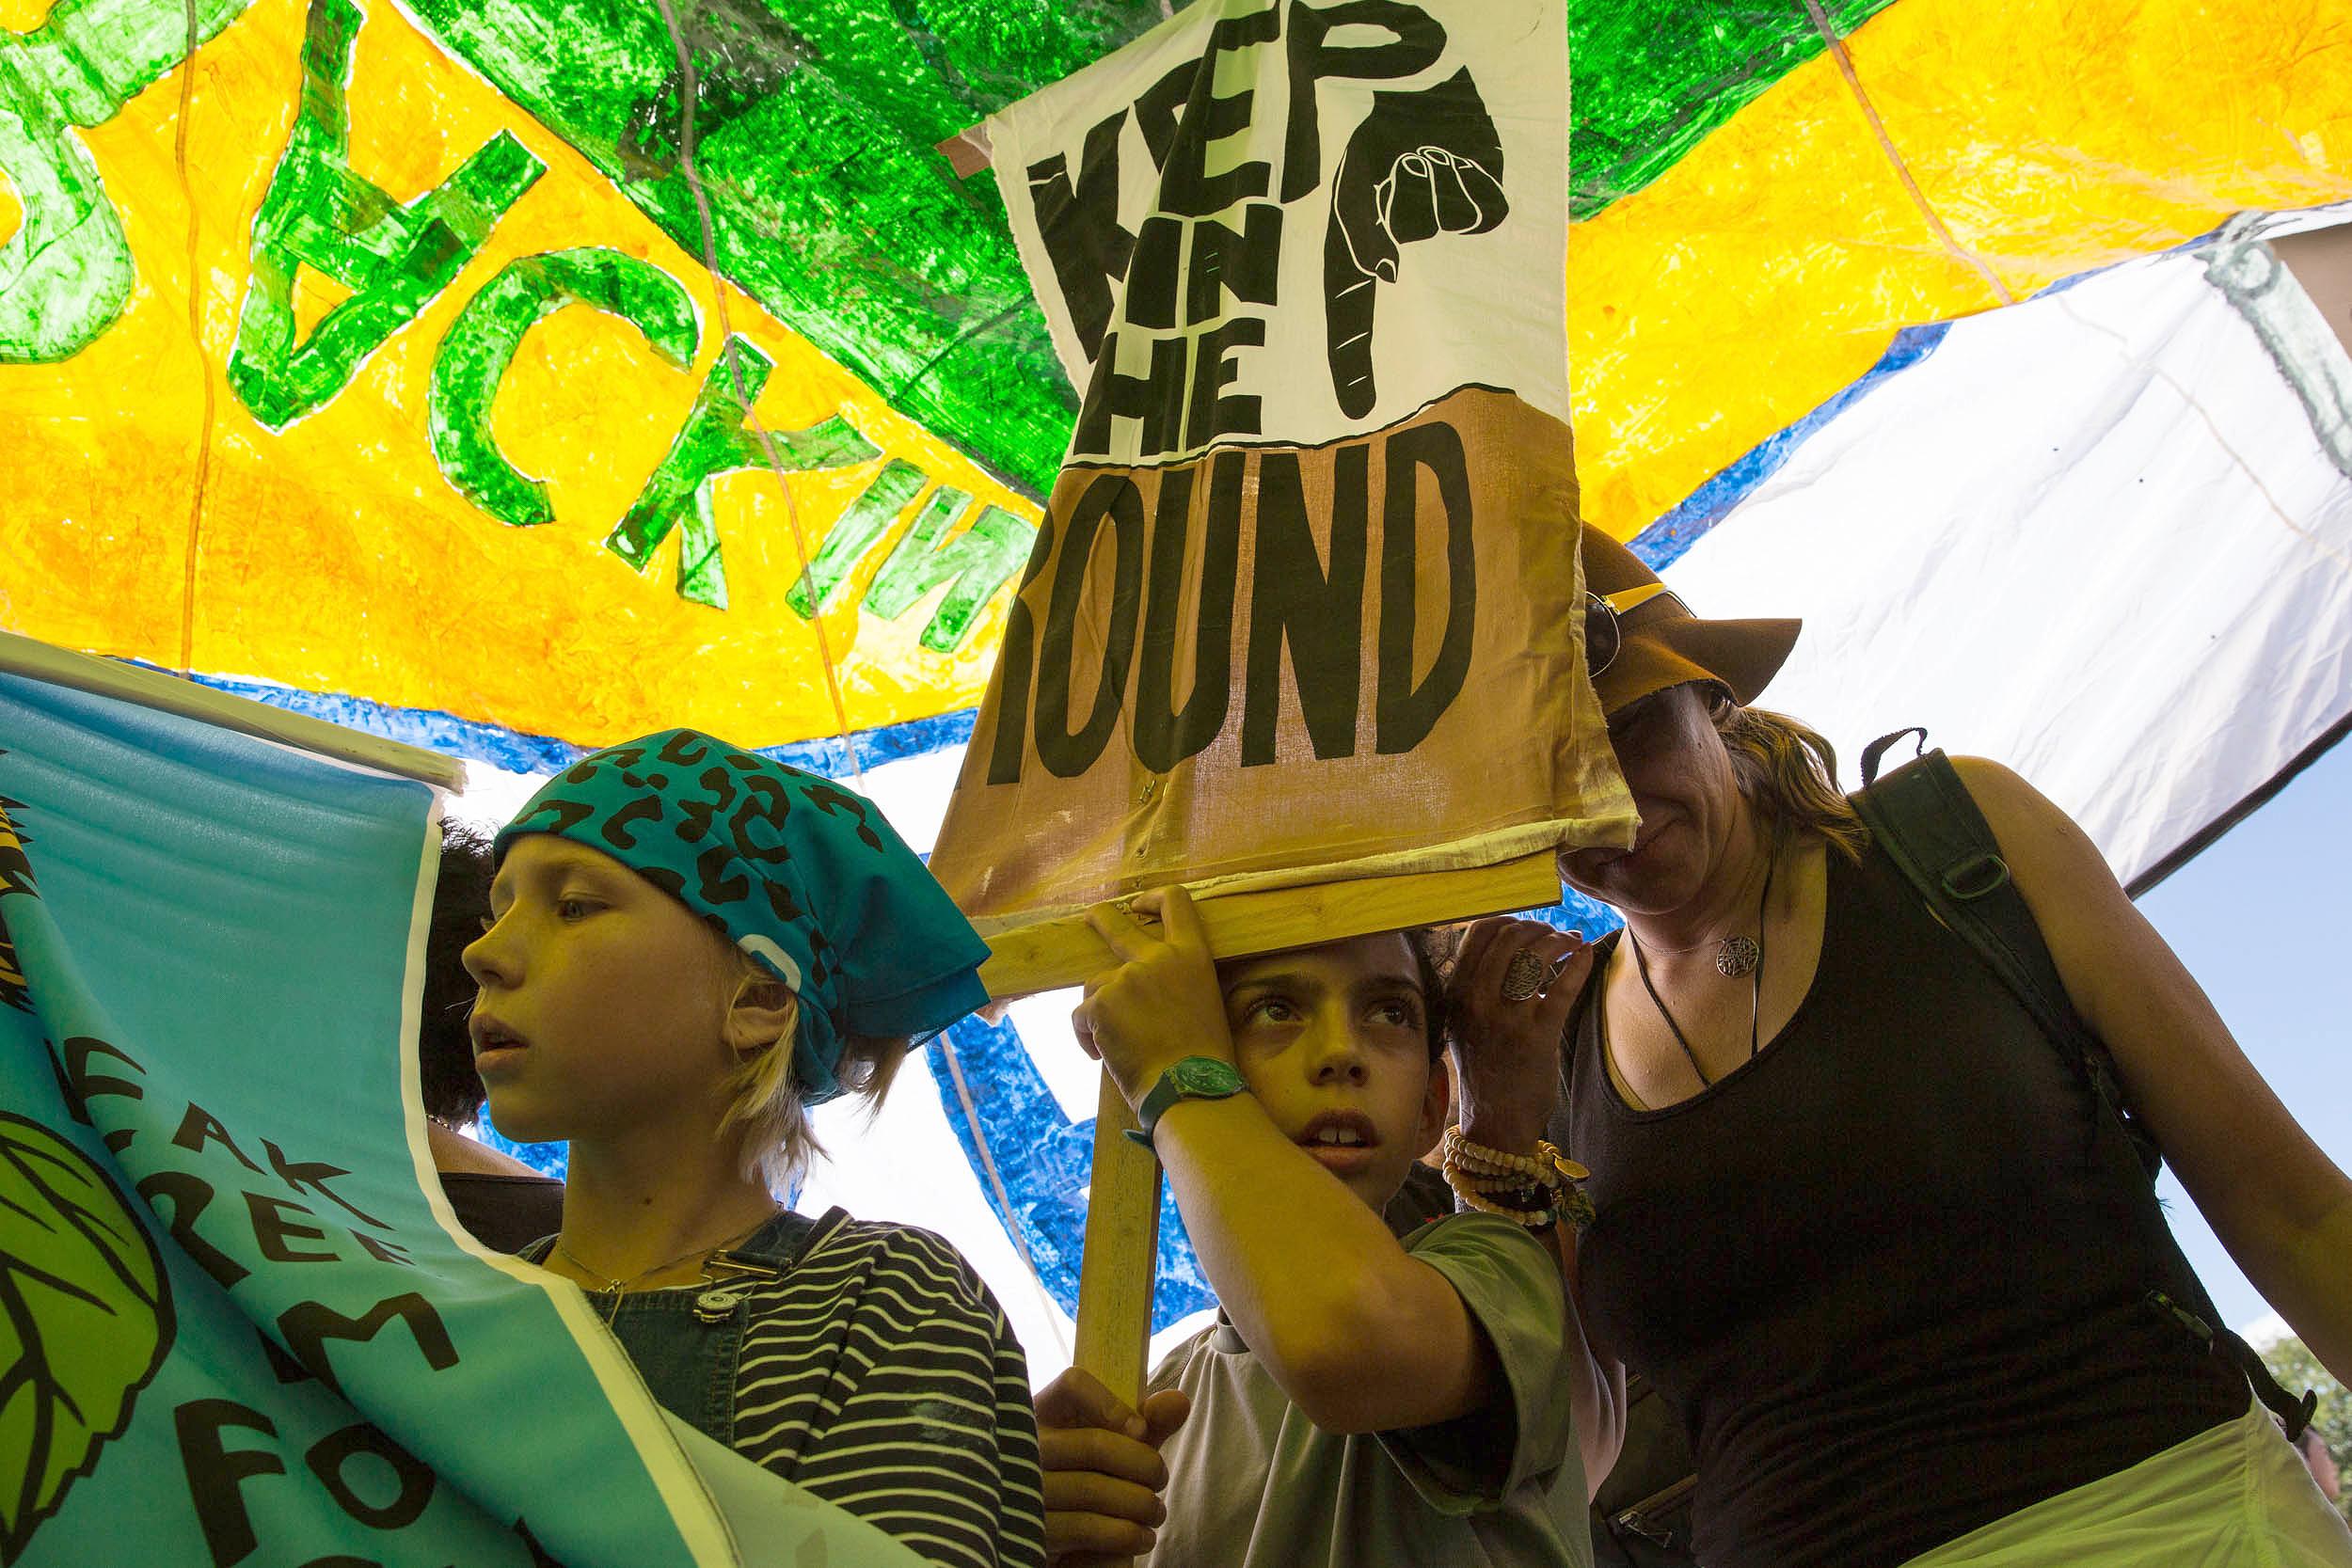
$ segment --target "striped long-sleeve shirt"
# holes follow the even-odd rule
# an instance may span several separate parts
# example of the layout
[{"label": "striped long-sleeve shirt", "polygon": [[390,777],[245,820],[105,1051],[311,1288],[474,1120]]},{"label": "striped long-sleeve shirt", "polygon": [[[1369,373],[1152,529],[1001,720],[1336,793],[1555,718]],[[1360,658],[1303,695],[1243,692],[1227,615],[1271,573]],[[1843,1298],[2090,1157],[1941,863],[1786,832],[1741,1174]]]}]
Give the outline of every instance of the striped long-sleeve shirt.
[{"label": "striped long-sleeve shirt", "polygon": [[1042,1502],[1037,1433],[1024,1353],[989,1289],[950,1243],[921,1228],[849,1220],[821,1240],[783,1279],[755,1287],[737,1374],[734,1447],[749,1458],[905,1542],[914,1551],[953,1568],[1036,1568],[1044,1561]]}]

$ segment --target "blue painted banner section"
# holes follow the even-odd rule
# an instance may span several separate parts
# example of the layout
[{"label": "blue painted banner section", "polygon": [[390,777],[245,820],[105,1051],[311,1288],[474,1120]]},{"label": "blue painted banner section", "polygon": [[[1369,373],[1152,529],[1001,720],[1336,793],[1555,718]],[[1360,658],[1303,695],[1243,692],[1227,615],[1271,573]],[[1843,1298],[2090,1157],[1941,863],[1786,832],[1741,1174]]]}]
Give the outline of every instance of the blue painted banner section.
[{"label": "blue painted banner section", "polygon": [[542,1174],[560,1180],[568,1179],[568,1144],[564,1142],[531,1144],[517,1143],[498,1131],[492,1123],[488,1106],[485,1101],[474,1129],[475,1135],[486,1146],[518,1159]]},{"label": "blue painted banner section", "polygon": [[198,674],[191,677],[199,685],[463,760],[524,774],[552,772],[569,766],[586,752],[571,743],[462,719],[439,710],[402,707],[331,692],[317,692],[236,677]]},{"label": "blue painted banner section", "polygon": [[[403,1044],[417,881],[434,836],[431,789],[104,697],[7,674],[0,687],[0,1260],[12,1373],[0,1451],[0,1559],[21,1563],[456,1562],[501,1568],[734,1561],[707,1485],[689,1473],[641,1384],[621,1375],[611,1341],[554,1294],[484,1259],[437,1223],[409,1140],[416,1096]],[[530,1410],[531,1440],[460,1413]],[[761,1561],[812,1560],[787,1533]]]},{"label": "blue painted banner section", "polygon": [[1928,357],[1941,341],[1950,323],[1903,328],[1872,369],[1801,420],[1765,440],[1694,491],[1686,500],[1639,533],[1628,546],[1652,570],[1662,572],[1782,467],[1810,436],[1856,404],[1880,383]]},{"label": "blue painted banner section", "polygon": [[[197,684],[463,760],[525,774],[555,772],[576,762],[590,750],[566,741],[468,720],[438,710],[402,707],[336,693],[317,692],[235,677],[197,674]],[[850,748],[860,767],[872,768],[964,744],[975,731],[976,708],[856,732],[849,737],[831,736],[759,749],[759,753],[805,770],[837,778],[851,773]],[[124,660],[153,670],[161,667]]]},{"label": "blue painted banner section", "polygon": [[850,747],[853,744],[857,767],[873,768],[968,744],[977,723],[976,707],[859,732],[846,741],[841,737],[824,737],[780,747],[761,749],[761,753],[798,768],[845,780],[853,774]]},{"label": "blue painted banner section", "polygon": [[[1035,1067],[1028,1048],[1011,1023],[992,1024],[975,1015],[954,1025],[925,1055],[951,1126],[987,1196],[1047,1291],[1065,1312],[1076,1315],[1087,1187],[1090,1178],[1094,1117],[1072,1122]],[[1154,1332],[1216,1303],[1215,1293],[1202,1274],[1169,1189],[1163,1182],[1152,1319]],[[1012,1207],[1009,1214],[987,1168],[992,1164]],[[972,1104],[968,1115],[955,1080],[959,1073]]]},{"label": "blue painted banner section", "polygon": [[1615,911],[1573,890],[1563,887],[1561,902],[1550,907],[1521,911],[1520,918],[1541,921],[1564,931],[1578,932],[1590,942],[1622,927],[1623,921]]}]

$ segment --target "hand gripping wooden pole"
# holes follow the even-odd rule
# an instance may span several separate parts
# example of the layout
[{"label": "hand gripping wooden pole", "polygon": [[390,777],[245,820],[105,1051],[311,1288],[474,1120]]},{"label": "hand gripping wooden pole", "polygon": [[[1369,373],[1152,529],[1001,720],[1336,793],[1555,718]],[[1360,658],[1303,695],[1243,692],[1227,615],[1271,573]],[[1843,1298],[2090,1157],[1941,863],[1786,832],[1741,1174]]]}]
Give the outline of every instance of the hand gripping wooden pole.
[{"label": "hand gripping wooden pole", "polygon": [[[1095,1377],[1130,1409],[1139,1407],[1146,1372],[1155,1279],[1161,1171],[1152,1150],[1123,1134],[1139,1124],[1107,1069],[1101,1074],[1080,1275],[1080,1291],[1073,1349],[1073,1365]],[[1089,1556],[1081,1560],[1094,1568],[1129,1568],[1134,1559]]]}]

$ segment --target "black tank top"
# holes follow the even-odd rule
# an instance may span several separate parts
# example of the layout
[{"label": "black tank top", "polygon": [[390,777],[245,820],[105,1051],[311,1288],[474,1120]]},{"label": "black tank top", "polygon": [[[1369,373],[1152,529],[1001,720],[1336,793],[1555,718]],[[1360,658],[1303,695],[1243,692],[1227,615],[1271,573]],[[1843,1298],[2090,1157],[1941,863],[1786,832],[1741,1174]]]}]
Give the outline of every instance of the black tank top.
[{"label": "black tank top", "polygon": [[2250,1394],[2241,1378],[2144,1300],[2163,1275],[2136,1232],[2129,1194],[2115,1178],[2093,1099],[2023,1006],[1964,942],[1935,921],[1895,867],[1874,847],[1858,867],[1830,852],[1826,923],[1817,976],[1794,1016],[1760,1054],[1692,1099],[1656,1112],[1631,1110],[1608,1078],[1595,981],[1570,1022],[1565,1148],[1589,1167],[1597,1218],[1579,1247],[1584,1307],[1599,1335],[1680,1409],[1699,1465],[1693,1518],[1695,1556],[1711,1568],[1860,1568],[1899,1562],[2005,1514],[2124,1467],[2244,1412]]}]

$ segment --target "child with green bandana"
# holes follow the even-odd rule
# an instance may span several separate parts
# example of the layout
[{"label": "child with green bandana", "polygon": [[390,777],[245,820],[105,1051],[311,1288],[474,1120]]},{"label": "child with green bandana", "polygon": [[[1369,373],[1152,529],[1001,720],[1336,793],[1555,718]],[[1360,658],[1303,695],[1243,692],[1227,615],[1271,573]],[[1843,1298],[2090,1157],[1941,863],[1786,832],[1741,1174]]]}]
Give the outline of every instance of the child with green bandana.
[{"label": "child with green bandana", "polygon": [[1009,1568],[1043,1560],[1037,1438],[1023,1353],[986,1286],[945,1240],[910,1227],[790,1212],[776,1201],[816,1149],[808,1110],[844,1093],[878,1101],[911,1043],[930,1037],[985,999],[975,972],[988,950],[876,807],[851,791],[694,732],[675,729],[596,753],[549,782],[498,837],[490,920],[464,960],[481,989],[470,1030],[495,1124],[511,1137],[570,1142],[562,1230],[523,1254],[582,1287],[666,1408],[754,1460],[955,1568]]}]

